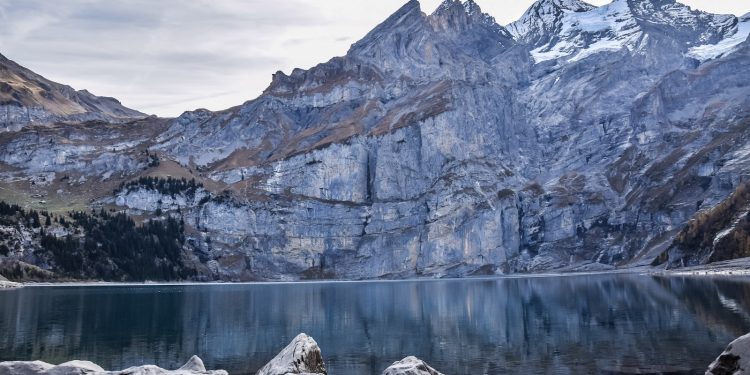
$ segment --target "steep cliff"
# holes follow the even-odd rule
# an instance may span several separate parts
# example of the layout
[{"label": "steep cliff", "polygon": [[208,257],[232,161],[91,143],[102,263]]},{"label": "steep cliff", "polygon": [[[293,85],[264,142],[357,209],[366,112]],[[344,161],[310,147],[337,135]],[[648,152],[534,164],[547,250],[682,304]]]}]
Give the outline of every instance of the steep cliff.
[{"label": "steep cliff", "polygon": [[[28,201],[31,193],[55,199],[62,196],[148,218],[158,212],[183,217],[187,242],[212,278],[231,280],[323,278],[386,278],[420,276],[456,276],[561,270],[606,269],[653,265],[692,216],[725,200],[748,176],[750,158],[750,45],[745,17],[711,15],[668,0],[616,0],[602,8],[575,1],[540,0],[517,22],[502,28],[474,2],[445,1],[432,15],[423,14],[417,1],[410,1],[350,48],[348,53],[312,68],[277,74],[261,97],[221,112],[193,111],[174,119],[146,119],[123,126],[74,125],[38,131],[34,128],[8,133],[0,137],[0,180]],[[194,178],[203,186],[191,197],[145,188],[114,191],[119,184],[144,176]]]}]

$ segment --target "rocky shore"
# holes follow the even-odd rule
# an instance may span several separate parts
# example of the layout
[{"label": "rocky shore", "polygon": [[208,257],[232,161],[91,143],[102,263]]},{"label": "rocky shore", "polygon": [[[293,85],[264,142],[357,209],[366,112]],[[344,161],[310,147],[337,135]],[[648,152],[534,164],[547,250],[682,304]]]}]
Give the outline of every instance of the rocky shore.
[{"label": "rocky shore", "polygon": [[[229,375],[225,370],[207,370],[199,357],[193,356],[186,364],[176,370],[167,370],[151,365],[130,368],[119,371],[107,371],[92,362],[84,361],[71,361],[56,366],[41,361],[25,362],[0,362],[0,375],[76,375],[91,374],[114,375]],[[255,375],[328,375],[320,348],[313,338],[302,332],[278,354],[258,371]],[[705,375],[750,375],[750,334],[739,338],[728,345],[727,349],[710,365]],[[409,356],[394,363],[383,371],[381,375],[444,375],[415,356]]]},{"label": "rocky shore", "polygon": [[0,289],[14,288],[18,288],[24,285],[19,283],[8,281],[7,279],[0,275]]},{"label": "rocky shore", "polygon": [[201,359],[194,355],[186,364],[176,370],[166,370],[152,365],[148,365],[137,367],[133,367],[120,371],[107,371],[92,362],[84,361],[71,361],[58,365],[54,365],[40,361],[24,362],[0,362],[0,375],[76,375],[91,374],[114,375],[195,375],[199,374],[210,375],[227,375],[227,372],[223,370],[210,371],[206,369]]}]

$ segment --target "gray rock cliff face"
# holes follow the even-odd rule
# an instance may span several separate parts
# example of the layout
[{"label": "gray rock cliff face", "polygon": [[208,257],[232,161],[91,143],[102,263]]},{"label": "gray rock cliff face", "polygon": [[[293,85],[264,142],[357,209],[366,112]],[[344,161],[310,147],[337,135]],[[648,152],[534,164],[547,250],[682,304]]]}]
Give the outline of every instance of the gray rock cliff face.
[{"label": "gray rock cliff face", "polygon": [[[92,136],[43,148],[29,146],[59,139],[57,134],[17,132],[6,135],[0,159],[6,181],[69,173],[89,181],[129,179],[142,173],[185,173],[203,180],[212,198],[164,204],[184,215],[195,250],[205,255],[213,277],[229,280],[321,278],[390,278],[420,276],[457,276],[554,270],[597,269],[649,265],[669,246],[676,233],[698,212],[722,202],[748,175],[750,108],[750,42],[746,41],[746,19],[698,12],[673,1],[617,0],[600,8],[574,1],[540,0],[517,22],[502,28],[474,2],[445,1],[432,15],[423,14],[417,1],[410,1],[351,48],[347,54],[309,69],[275,74],[269,88],[257,99],[220,112],[199,110],[162,123],[149,138],[135,135],[150,127],[137,124],[131,134],[109,129],[106,146]],[[141,192],[119,197],[95,196],[127,208],[148,212],[170,199]],[[163,159],[162,167],[149,169],[143,151]]]}]

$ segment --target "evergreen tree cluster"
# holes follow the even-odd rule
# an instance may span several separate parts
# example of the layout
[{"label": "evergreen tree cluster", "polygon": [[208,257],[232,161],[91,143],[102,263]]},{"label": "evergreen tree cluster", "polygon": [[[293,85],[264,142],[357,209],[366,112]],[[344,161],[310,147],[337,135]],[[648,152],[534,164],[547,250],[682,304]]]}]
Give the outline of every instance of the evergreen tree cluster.
[{"label": "evergreen tree cluster", "polygon": [[197,182],[193,179],[188,180],[184,177],[179,179],[170,177],[166,178],[154,177],[145,176],[147,177],[141,177],[136,180],[125,183],[121,185],[117,192],[125,190],[134,190],[140,188],[144,188],[148,190],[154,190],[164,195],[169,195],[174,196],[178,194],[183,194],[187,196],[194,196],[196,192],[199,188],[203,188],[202,184]]},{"label": "evergreen tree cluster", "polygon": [[35,210],[25,210],[20,206],[0,201],[0,225],[12,226],[17,224],[22,223],[29,227],[36,228],[42,227],[42,223],[51,223],[50,214],[44,211],[40,212]]},{"label": "evergreen tree cluster", "polygon": [[78,212],[71,214],[73,225],[80,227],[85,235],[80,238],[69,236],[60,239],[50,235],[42,235],[41,245],[44,251],[49,253],[61,272],[74,278],[86,278],[113,281],[137,281],[152,280],[165,281],[186,279],[194,275],[194,270],[186,269],[182,261],[181,252],[184,241],[184,222],[170,217],[163,221],[149,221],[139,226],[129,217],[122,213],[111,214],[103,210],[97,213]]}]

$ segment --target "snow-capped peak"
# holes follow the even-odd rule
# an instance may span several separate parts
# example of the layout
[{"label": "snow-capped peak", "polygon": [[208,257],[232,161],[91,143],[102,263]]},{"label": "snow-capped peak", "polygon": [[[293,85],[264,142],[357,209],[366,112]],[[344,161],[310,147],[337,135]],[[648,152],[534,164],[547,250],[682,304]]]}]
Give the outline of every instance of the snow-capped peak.
[{"label": "snow-capped peak", "polygon": [[[742,31],[732,33],[733,16],[716,15],[694,10],[687,6],[672,0],[614,0],[608,4],[597,8],[577,0],[540,0],[530,7],[521,19],[509,25],[508,29],[517,41],[530,45],[533,58],[538,62],[561,58],[566,58],[573,61],[582,59],[595,53],[607,50],[620,50],[625,48],[631,51],[639,50],[650,36],[668,37],[677,41],[676,45],[685,50],[698,44],[713,44],[725,39],[728,33],[741,35]],[[736,39],[725,43],[735,45]]]},{"label": "snow-capped peak", "polygon": [[576,0],[539,0],[530,6],[520,19],[508,25],[507,28],[516,40],[530,42],[543,38],[545,34],[553,33],[559,31],[560,21],[563,14],[570,12],[585,12],[596,8],[596,7],[582,1]]},{"label": "snow-capped peak", "polygon": [[521,20],[525,23],[510,30],[518,35],[517,39],[536,47],[530,52],[537,62],[566,57],[575,60],[581,59],[591,54],[605,50],[618,50],[624,48],[634,49],[642,36],[641,30],[626,0],[616,0],[609,4],[599,7],[594,7],[585,3],[568,0],[543,0],[534,5]]},{"label": "snow-capped peak", "polygon": [[687,55],[701,61],[705,61],[721,57],[729,54],[735,51],[741,43],[747,40],[750,35],[750,12],[738,19],[736,23],[731,28],[723,39],[716,43],[710,44],[705,44],[694,47],[689,50]]}]

